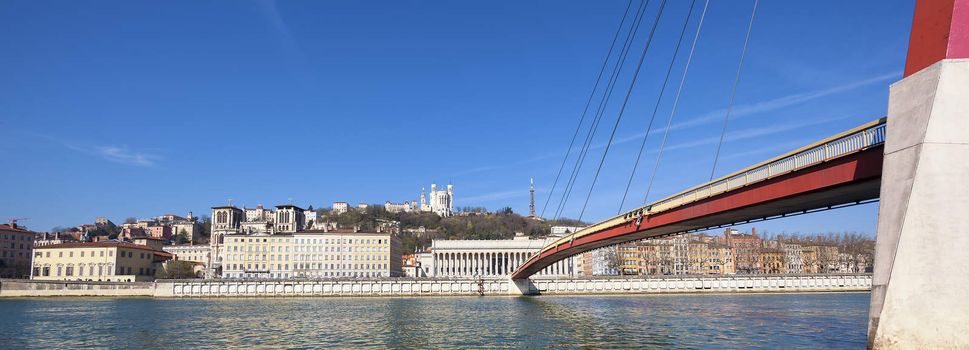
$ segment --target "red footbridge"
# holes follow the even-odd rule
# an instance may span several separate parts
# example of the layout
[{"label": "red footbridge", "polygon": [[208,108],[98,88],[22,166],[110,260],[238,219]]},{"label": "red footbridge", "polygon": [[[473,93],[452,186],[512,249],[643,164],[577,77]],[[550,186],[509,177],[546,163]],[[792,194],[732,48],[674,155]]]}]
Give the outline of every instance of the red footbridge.
[{"label": "red footbridge", "polygon": [[808,213],[875,201],[879,197],[886,129],[886,119],[882,118],[722,177],[584,228],[550,243],[519,267],[512,275],[512,279],[525,279],[560,260],[588,251],[607,246],[634,241]]}]

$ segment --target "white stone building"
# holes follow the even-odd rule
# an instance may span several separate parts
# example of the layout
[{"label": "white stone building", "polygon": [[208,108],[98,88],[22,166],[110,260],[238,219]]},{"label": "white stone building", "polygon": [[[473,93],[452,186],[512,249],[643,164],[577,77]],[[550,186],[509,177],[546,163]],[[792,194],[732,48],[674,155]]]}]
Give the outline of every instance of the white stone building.
[{"label": "white stone building", "polygon": [[314,210],[312,210],[312,206],[309,207],[311,208],[304,211],[304,222],[303,227],[306,229],[314,229],[317,223],[318,219],[318,213]]},{"label": "white stone building", "polygon": [[346,202],[334,202],[332,206],[332,211],[335,213],[340,214],[348,212],[349,208],[349,204]]},{"label": "white stone building", "polygon": [[384,205],[385,210],[391,213],[411,212],[416,210],[417,208],[416,202],[392,203],[394,202],[387,201]]},{"label": "white stone building", "polygon": [[208,268],[206,275],[207,278],[214,278],[220,276],[221,272],[225,236],[239,233],[241,229],[241,224],[245,219],[245,214],[243,210],[231,205],[226,206],[212,207],[210,242],[210,261],[206,264]]},{"label": "white stone building", "polygon": [[448,217],[453,215],[453,185],[448,184],[446,190],[438,190],[436,184],[431,183],[431,191],[428,198],[422,189],[421,198],[420,210],[424,212],[433,212],[442,217]]},{"label": "white stone building", "polygon": [[169,245],[161,247],[163,251],[170,253],[174,256],[173,260],[184,261],[189,261],[201,265],[202,269],[205,270],[211,258],[211,247],[207,245]]},{"label": "white stone building", "polygon": [[[433,277],[465,277],[490,276],[507,276],[525,262],[534,254],[541,250],[549,240],[541,239],[531,239],[519,234],[515,239],[507,240],[433,240],[431,249],[432,259],[430,270]],[[575,259],[571,257],[554,264],[539,272],[537,276],[576,276]]]},{"label": "white stone building", "polygon": [[277,205],[276,207],[274,225],[276,233],[292,233],[303,230],[305,221],[304,209],[291,204],[284,205]]},{"label": "white stone building", "polygon": [[782,247],[785,254],[785,261],[787,265],[787,269],[786,273],[795,274],[800,274],[804,272],[803,251],[802,245],[790,243],[783,243]]}]

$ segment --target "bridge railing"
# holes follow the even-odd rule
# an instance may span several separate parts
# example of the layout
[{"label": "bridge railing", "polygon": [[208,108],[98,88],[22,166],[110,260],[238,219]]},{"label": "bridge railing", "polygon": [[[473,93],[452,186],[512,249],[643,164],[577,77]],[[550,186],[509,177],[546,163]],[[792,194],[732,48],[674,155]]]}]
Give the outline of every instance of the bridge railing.
[{"label": "bridge railing", "polygon": [[886,125],[883,119],[852,130],[845,134],[838,135],[832,140],[825,140],[818,144],[808,146],[799,150],[723,177],[714,181],[658,201],[644,208],[649,208],[650,213],[660,212],[746,186],[797,170],[801,168],[818,164],[852,153],[885,143]]},{"label": "bridge railing", "polygon": [[580,230],[573,234],[565,236],[550,244],[536,254],[549,250],[592,232],[597,232],[607,228],[621,224],[642,214],[654,214],[717,195],[729,191],[792,172],[802,168],[825,162],[884,143],[886,132],[886,118],[881,118],[839,134],[725,176],[652,203],[626,212]]}]

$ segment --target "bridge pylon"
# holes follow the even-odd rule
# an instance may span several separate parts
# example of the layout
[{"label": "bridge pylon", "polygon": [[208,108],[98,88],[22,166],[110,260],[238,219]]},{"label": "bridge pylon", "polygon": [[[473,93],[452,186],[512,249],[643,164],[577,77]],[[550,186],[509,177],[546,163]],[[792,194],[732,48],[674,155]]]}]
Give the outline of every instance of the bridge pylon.
[{"label": "bridge pylon", "polygon": [[891,86],[888,113],[888,132],[885,144],[869,327],[869,348],[882,349],[937,348],[969,348],[969,338],[966,333],[969,310],[966,294],[969,287],[969,274],[964,270],[969,264],[969,124],[969,0],[918,0],[904,79]]}]

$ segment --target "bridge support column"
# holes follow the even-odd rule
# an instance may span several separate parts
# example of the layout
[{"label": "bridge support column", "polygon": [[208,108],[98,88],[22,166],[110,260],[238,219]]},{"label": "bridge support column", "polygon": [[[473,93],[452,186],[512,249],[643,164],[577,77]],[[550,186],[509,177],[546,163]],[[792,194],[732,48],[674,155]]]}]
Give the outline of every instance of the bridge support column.
[{"label": "bridge support column", "polygon": [[[891,87],[881,193],[869,327],[869,347],[878,349],[897,348],[969,348],[969,338],[966,331],[969,320],[969,274],[965,270],[969,265],[969,59],[945,59],[914,73]],[[969,0],[955,0],[967,4]]]},{"label": "bridge support column", "polygon": [[534,295],[538,294],[538,289],[535,287],[530,279],[508,279],[511,281],[509,290],[508,294],[519,295]]}]

